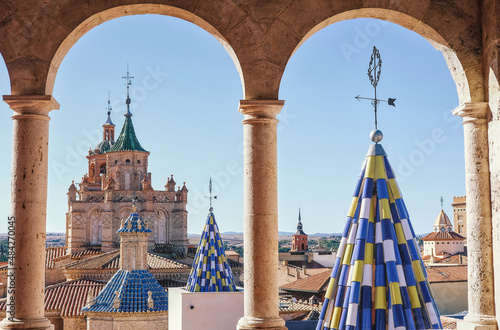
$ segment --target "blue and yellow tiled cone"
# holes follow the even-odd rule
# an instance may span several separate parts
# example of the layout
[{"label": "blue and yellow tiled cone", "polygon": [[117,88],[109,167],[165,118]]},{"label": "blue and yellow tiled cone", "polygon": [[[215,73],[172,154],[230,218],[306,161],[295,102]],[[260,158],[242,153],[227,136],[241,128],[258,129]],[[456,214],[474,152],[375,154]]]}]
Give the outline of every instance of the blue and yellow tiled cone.
[{"label": "blue and yellow tiled cone", "polygon": [[[357,183],[343,234],[316,330],[345,329],[349,330],[366,329],[441,329],[440,316],[433,297],[407,210],[393,172],[383,148],[379,143],[371,145]],[[379,139],[373,139],[374,143],[381,140],[382,133]]]},{"label": "blue and yellow tiled cone", "polygon": [[186,290],[192,292],[211,292],[236,291],[231,269],[227,260],[224,247],[219,233],[219,229],[213,213],[213,208],[210,208],[203,232],[201,236],[197,251],[187,285]]}]

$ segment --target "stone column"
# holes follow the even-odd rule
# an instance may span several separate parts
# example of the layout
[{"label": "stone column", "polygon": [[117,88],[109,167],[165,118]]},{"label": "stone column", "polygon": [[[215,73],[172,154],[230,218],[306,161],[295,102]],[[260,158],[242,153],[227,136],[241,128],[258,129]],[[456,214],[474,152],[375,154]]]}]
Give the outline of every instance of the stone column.
[{"label": "stone column", "polygon": [[244,296],[244,317],[239,320],[237,329],[241,330],[250,329],[286,329],[284,320],[279,317],[278,284],[278,224],[277,201],[277,121],[276,116],[284,105],[284,101],[274,100],[241,100],[239,107],[240,111],[244,116],[243,124],[244,132],[244,245],[245,257]]},{"label": "stone column", "polygon": [[488,140],[488,103],[483,102],[465,103],[454,110],[453,114],[463,118],[465,153],[467,229],[468,273],[468,315],[458,325],[458,329],[462,330],[467,329],[497,329],[495,315],[493,265],[492,226],[490,190],[489,155]]},{"label": "stone column", "polygon": [[49,95],[6,95],[2,98],[14,112],[13,119],[13,147],[11,197],[11,216],[15,217],[15,255],[14,270],[8,272],[15,276],[9,276],[7,287],[14,290],[7,295],[7,311],[11,310],[10,303],[14,306],[15,316],[8,313],[6,318],[0,324],[0,329],[46,329],[51,328],[50,322],[44,315],[45,256],[46,214],[47,192],[49,116],[51,110],[59,108],[59,104]]}]

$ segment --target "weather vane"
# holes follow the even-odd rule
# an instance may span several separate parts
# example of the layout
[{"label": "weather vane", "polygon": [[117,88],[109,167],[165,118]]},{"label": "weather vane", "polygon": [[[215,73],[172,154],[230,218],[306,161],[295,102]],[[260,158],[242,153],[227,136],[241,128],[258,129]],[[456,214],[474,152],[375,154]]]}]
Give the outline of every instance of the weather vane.
[{"label": "weather vane", "polygon": [[361,99],[370,100],[374,108],[375,120],[375,132],[377,129],[377,108],[380,102],[385,102],[389,104],[387,105],[395,106],[396,98],[388,98],[388,100],[377,99],[377,87],[381,72],[382,60],[378,49],[374,45],[368,70],[368,74],[371,84],[374,88],[374,98],[360,97],[359,95],[355,97],[359,102]]},{"label": "weather vane", "polygon": [[135,78],[129,74],[129,66],[127,62],[127,75],[122,77],[124,79],[126,79],[127,93],[126,106],[127,104],[127,113],[124,115],[127,117],[131,117],[132,115],[130,111],[130,106],[131,100],[129,94],[129,89],[132,84],[132,83],[131,79]]},{"label": "weather vane", "polygon": [[209,196],[205,196],[206,199],[207,197],[210,201],[210,211],[212,211],[212,201],[213,199],[217,199],[217,196],[212,196],[212,181],[210,176],[209,187]]},{"label": "weather vane", "polygon": [[108,96],[107,109],[108,111],[107,110],[108,117],[110,115],[112,108],[110,101],[110,90],[108,90]]}]

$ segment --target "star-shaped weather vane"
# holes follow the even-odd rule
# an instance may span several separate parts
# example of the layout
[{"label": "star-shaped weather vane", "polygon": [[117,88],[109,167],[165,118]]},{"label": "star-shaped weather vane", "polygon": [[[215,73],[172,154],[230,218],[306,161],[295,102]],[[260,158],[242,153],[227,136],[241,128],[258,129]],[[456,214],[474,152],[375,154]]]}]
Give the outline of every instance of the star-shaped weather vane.
[{"label": "star-shaped weather vane", "polygon": [[374,98],[370,98],[358,96],[354,97],[359,101],[362,99],[366,100],[370,100],[374,108],[375,120],[375,131],[379,130],[377,129],[377,109],[380,102],[386,102],[390,105],[395,107],[396,98],[388,98],[387,100],[377,99],[377,87],[381,72],[382,60],[378,49],[374,45],[368,70],[368,74],[371,84],[374,88]]},{"label": "star-shaped weather vane", "polygon": [[212,196],[212,181],[210,177],[209,186],[209,196],[205,196],[206,199],[207,197],[210,201],[210,210],[211,212],[213,208],[212,207],[212,201],[213,199],[217,199],[217,196]]}]

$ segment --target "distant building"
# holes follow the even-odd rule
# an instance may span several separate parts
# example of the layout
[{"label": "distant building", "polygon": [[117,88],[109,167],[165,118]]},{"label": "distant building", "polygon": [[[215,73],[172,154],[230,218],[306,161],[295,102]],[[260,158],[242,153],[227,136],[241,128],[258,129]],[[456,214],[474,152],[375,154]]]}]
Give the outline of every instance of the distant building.
[{"label": "distant building", "polygon": [[144,149],[136,136],[129,107],[131,102],[128,91],[131,80],[127,79],[127,110],[123,127],[115,142],[115,127],[110,117],[110,108],[108,100],[108,117],[103,126],[103,140],[93,149],[89,150],[88,158],[88,171],[77,186],[73,181],[68,190],[68,212],[66,216],[66,229],[68,254],[91,247],[107,252],[118,248],[120,239],[116,232],[120,227],[120,221],[128,216],[131,211],[130,206],[133,200],[153,232],[148,239],[148,250],[176,249],[182,254],[186,252],[188,243],[187,234],[187,214],[186,207],[188,190],[185,185],[176,189],[176,183],[171,175],[163,190],[153,190],[151,174],[148,170],[148,159],[150,152]]},{"label": "distant building", "polygon": [[304,252],[308,250],[308,236],[303,230],[303,228],[301,220],[301,213],[299,208],[299,212],[297,228],[296,234],[292,235],[292,247],[291,251],[294,252]]},{"label": "distant building", "polygon": [[459,234],[467,238],[467,228],[466,205],[466,196],[454,196],[452,206],[453,206],[454,224],[454,230]]},{"label": "distant building", "polygon": [[453,226],[449,218],[442,208],[433,225],[433,232],[423,237],[424,245],[424,250],[423,254],[429,256],[442,258],[464,252],[464,242],[465,238],[452,230]]}]

